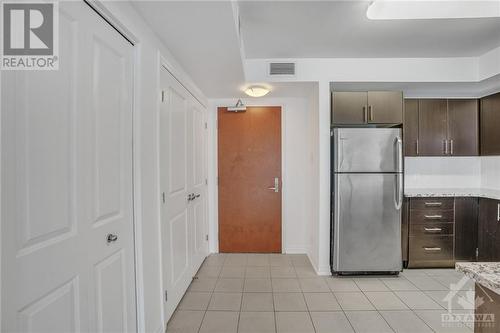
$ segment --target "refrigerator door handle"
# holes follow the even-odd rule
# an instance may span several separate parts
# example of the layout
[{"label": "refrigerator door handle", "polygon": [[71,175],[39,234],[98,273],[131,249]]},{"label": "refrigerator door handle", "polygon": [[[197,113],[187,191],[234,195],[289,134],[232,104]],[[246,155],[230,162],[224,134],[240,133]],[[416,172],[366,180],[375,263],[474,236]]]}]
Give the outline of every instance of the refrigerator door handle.
[{"label": "refrigerator door handle", "polygon": [[397,162],[396,168],[397,168],[396,172],[402,172],[403,170],[403,143],[401,138],[400,137],[396,137],[395,140],[396,150],[395,155],[396,153],[396,164]]},{"label": "refrigerator door handle", "polygon": [[401,209],[403,201],[403,175],[402,173],[398,173],[397,175],[396,173],[396,180],[395,189],[394,194],[395,192],[395,198],[394,200],[396,209],[399,210]]}]

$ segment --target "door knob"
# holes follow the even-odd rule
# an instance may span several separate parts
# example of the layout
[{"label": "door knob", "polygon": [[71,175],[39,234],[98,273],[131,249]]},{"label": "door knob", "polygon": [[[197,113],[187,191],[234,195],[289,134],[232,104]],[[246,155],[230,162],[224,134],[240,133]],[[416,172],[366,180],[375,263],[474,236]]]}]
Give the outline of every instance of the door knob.
[{"label": "door knob", "polygon": [[113,242],[117,241],[118,237],[117,235],[113,234],[108,234],[107,237],[107,242],[108,244]]}]

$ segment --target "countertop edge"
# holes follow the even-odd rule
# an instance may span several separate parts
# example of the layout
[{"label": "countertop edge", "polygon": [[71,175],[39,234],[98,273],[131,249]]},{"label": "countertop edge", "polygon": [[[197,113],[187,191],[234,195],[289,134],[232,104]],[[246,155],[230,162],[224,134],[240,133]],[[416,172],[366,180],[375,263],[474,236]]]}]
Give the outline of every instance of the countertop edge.
[{"label": "countertop edge", "polygon": [[488,288],[500,296],[500,274],[496,273],[489,273],[484,267],[489,266],[496,267],[496,269],[500,269],[500,263],[456,263],[455,269],[460,272],[462,272],[466,276],[472,279],[477,283],[484,287]]},{"label": "countertop edge", "polygon": [[404,195],[409,198],[428,197],[474,197],[485,198],[489,199],[500,200],[500,190],[486,189],[482,189],[450,188],[405,188]]}]

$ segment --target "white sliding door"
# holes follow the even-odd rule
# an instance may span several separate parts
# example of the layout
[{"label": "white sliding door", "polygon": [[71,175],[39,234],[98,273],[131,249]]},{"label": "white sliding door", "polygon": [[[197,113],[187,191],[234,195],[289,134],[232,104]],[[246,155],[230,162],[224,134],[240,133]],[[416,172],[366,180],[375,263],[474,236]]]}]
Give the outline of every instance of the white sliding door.
[{"label": "white sliding door", "polygon": [[163,271],[163,284],[168,296],[165,305],[165,320],[169,319],[190,283],[193,276],[206,255],[208,250],[206,236],[206,203],[205,164],[205,110],[190,94],[168,71],[162,67],[161,72],[161,93],[159,150],[160,148],[160,185],[162,205],[161,216]]},{"label": "white sliding door", "polygon": [[87,5],[82,2],[60,2],[60,69],[56,71],[23,71],[2,73],[2,302],[2,332],[129,332],[136,331],[132,194],[132,143],[133,47]]}]

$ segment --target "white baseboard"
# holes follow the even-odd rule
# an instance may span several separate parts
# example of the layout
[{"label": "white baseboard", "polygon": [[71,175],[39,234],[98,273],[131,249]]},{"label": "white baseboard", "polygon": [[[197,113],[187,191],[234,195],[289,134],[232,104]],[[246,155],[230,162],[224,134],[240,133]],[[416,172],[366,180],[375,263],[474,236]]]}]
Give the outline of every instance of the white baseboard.
[{"label": "white baseboard", "polygon": [[313,267],[313,268],[318,276],[327,276],[331,275],[330,267],[328,266],[322,266],[318,267],[318,266],[311,258],[309,251],[307,251],[306,254],[307,255],[310,262]]},{"label": "white baseboard", "polygon": [[328,266],[323,266],[316,270],[317,275],[323,276],[327,276],[331,275],[330,267]]},{"label": "white baseboard", "polygon": [[288,247],[283,249],[283,253],[288,254],[307,254],[307,249],[302,247]]}]

